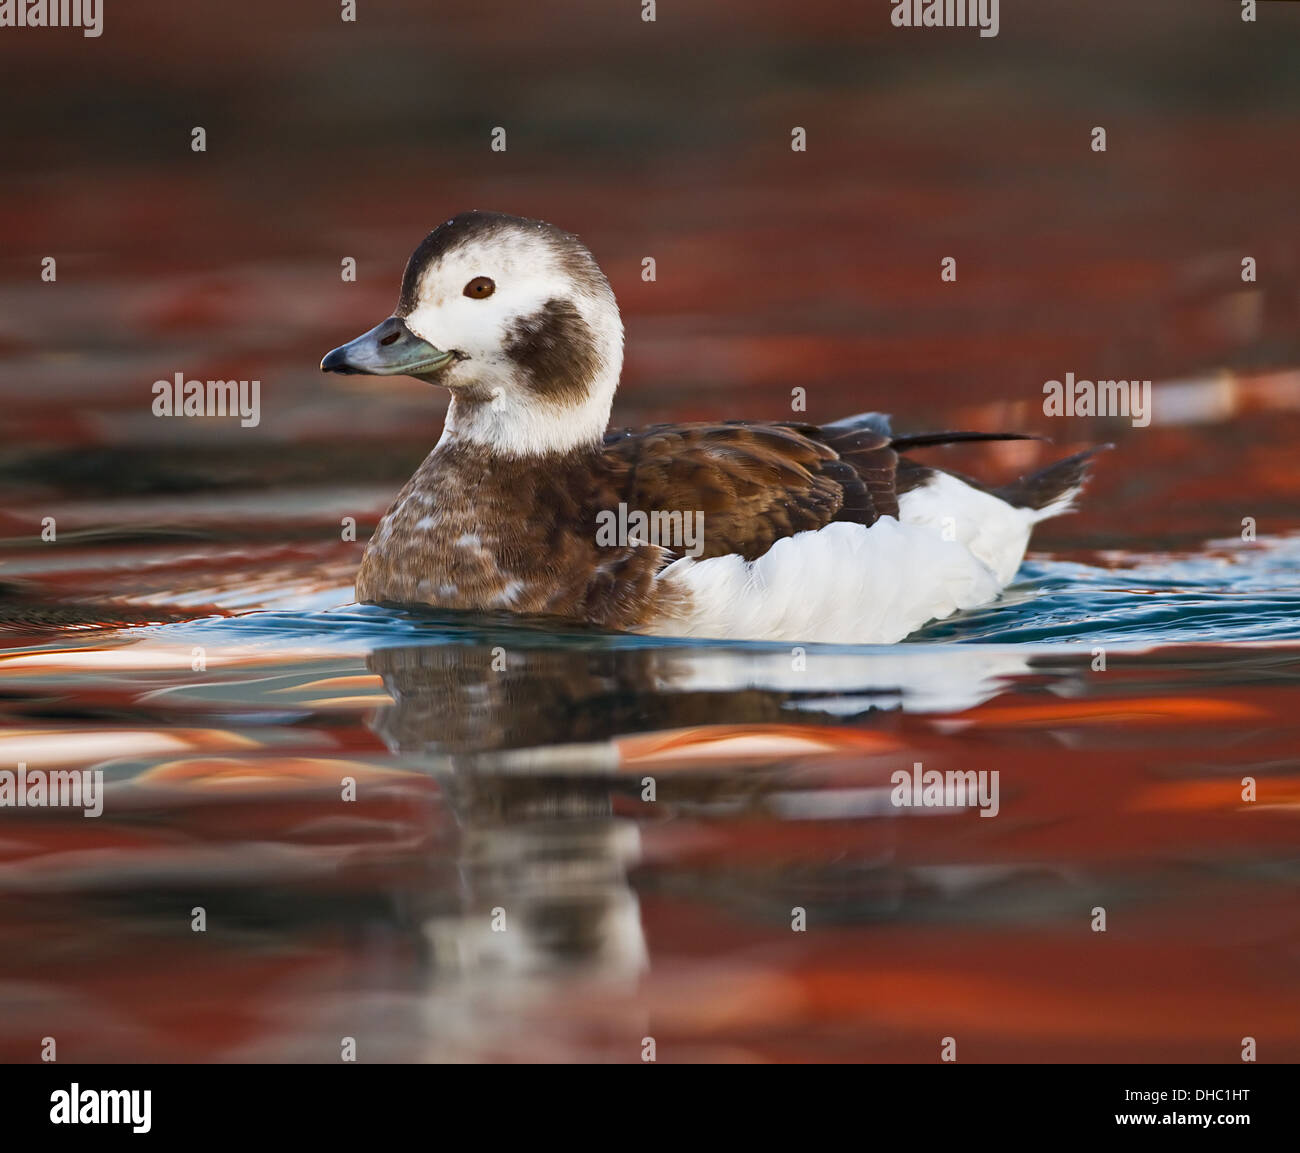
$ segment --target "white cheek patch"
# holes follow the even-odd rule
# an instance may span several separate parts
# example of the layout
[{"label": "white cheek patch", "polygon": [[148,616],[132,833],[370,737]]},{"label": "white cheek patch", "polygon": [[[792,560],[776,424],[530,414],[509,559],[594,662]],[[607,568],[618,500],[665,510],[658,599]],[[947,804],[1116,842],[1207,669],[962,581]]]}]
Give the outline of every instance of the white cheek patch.
[{"label": "white cheek patch", "polygon": [[436,347],[448,351],[458,351],[476,359],[490,359],[493,352],[500,349],[505,330],[505,316],[502,304],[493,305],[494,298],[474,300],[462,297],[441,305],[421,303],[405,319],[410,330]]},{"label": "white cheek patch", "polygon": [[[572,297],[573,285],[564,277],[493,256],[480,258],[453,253],[425,273],[416,307],[405,318],[408,327],[419,336],[442,349],[459,351],[476,360],[491,363],[504,359],[504,347],[511,329],[520,319],[540,311],[549,299]],[[464,287],[478,276],[489,276],[497,286],[492,296],[481,299],[464,296]]]}]

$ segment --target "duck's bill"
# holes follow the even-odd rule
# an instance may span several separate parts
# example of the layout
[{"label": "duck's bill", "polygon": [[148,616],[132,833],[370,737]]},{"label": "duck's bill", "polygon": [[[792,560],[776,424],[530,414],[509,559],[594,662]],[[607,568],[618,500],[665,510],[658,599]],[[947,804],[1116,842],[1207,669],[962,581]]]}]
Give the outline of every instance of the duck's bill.
[{"label": "duck's bill", "polygon": [[439,349],[411,331],[401,318],[391,317],[370,331],[348,343],[329,352],[320,363],[321,371],[344,374],[403,375],[424,376],[444,367],[456,358],[455,353]]}]

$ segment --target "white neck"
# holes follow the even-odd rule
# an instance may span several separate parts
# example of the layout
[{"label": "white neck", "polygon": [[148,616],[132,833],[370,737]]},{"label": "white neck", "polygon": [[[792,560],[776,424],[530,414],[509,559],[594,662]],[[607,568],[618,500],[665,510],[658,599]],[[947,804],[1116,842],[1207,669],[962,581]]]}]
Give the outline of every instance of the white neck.
[{"label": "white neck", "polygon": [[471,443],[508,456],[539,456],[565,452],[578,448],[599,446],[606,431],[619,374],[616,369],[595,379],[587,399],[577,406],[553,406],[540,401],[522,405],[518,390],[501,388],[493,389],[489,398],[473,398],[453,392],[439,446]]}]

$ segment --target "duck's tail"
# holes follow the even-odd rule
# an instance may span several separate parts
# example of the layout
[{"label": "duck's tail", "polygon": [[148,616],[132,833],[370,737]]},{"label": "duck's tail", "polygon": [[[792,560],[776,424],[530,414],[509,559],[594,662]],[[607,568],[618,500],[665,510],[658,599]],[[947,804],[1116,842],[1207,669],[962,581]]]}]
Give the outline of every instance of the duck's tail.
[{"label": "duck's tail", "polygon": [[994,495],[1015,507],[1033,510],[1036,514],[1033,519],[1035,523],[1073,510],[1074,502],[1086,483],[1093,458],[1099,453],[1114,448],[1112,444],[1103,444],[1062,459],[1004,486],[990,490]]},{"label": "duck's tail", "polygon": [[[1085,486],[1093,458],[1099,453],[1113,448],[1113,444],[1103,444],[1062,459],[1004,486],[989,488],[972,479],[956,474],[964,482],[988,492],[1016,508],[1032,510],[1034,523],[1071,511],[1074,501]],[[822,426],[821,430],[827,443],[846,456],[854,449],[855,434],[870,434],[889,438],[888,447],[898,452],[957,443],[1038,440],[1050,440],[1044,436],[1015,432],[940,431],[898,436],[893,434],[888,414],[872,412],[857,414]],[[916,474],[929,475],[932,469],[904,461]]]}]

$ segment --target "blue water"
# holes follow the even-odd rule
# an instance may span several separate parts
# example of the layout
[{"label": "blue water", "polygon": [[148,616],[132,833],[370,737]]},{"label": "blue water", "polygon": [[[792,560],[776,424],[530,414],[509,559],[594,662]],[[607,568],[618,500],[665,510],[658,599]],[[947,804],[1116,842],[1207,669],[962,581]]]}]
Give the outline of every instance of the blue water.
[{"label": "blue water", "polygon": [[[1123,645],[1140,647],[1176,643],[1256,643],[1300,640],[1300,536],[1223,546],[1204,555],[1127,557],[1114,568],[1051,560],[1028,561],[997,603],[934,623],[907,639],[909,644]],[[362,650],[405,645],[522,644],[578,649],[707,648],[789,651],[786,643],[691,640],[600,633],[510,616],[394,609],[352,604],[309,611],[256,611],[233,617],[214,617],[142,631],[182,643],[273,644],[286,641]],[[879,651],[893,646],[832,646],[843,651]]]}]

